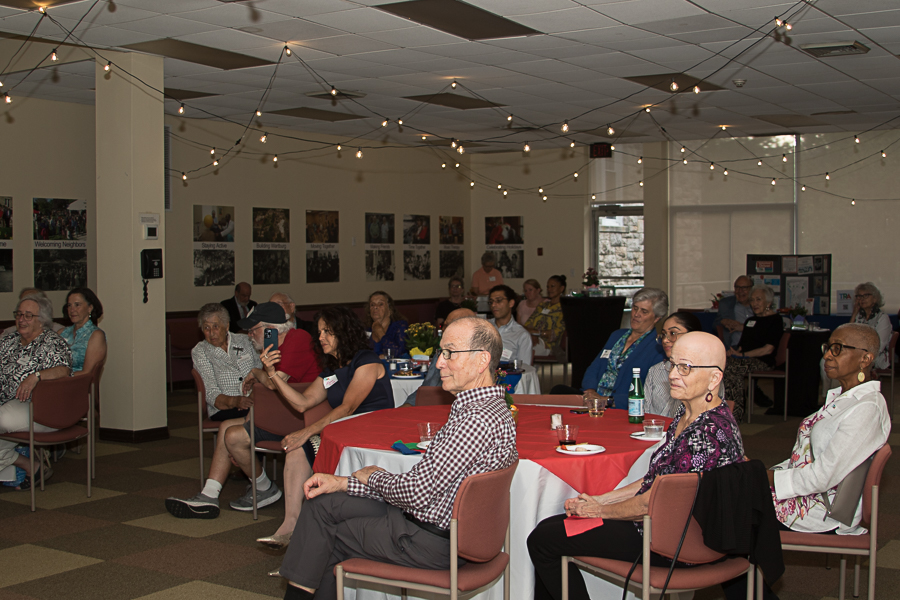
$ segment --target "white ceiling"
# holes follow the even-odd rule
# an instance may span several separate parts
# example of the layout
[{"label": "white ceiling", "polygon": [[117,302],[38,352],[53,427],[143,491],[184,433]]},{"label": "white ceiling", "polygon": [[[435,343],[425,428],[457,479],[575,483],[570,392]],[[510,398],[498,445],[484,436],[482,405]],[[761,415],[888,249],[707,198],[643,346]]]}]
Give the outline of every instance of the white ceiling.
[{"label": "white ceiling", "polygon": [[[379,137],[413,144],[424,134],[486,143],[483,149],[511,149],[527,141],[535,148],[601,141],[607,136],[579,133],[613,125],[634,134],[627,141],[664,139],[661,126],[676,140],[709,138],[724,124],[738,135],[843,131],[856,134],[874,127],[893,128],[897,122],[881,125],[900,114],[900,5],[897,0],[825,0],[793,2],[757,0],[468,0],[471,4],[542,32],[534,36],[472,42],[392,15],[372,7],[392,0],[251,0],[227,3],[215,0],[102,0],[84,0],[49,9],[50,15],[68,29],[77,26],[73,34],[99,51],[167,37],[277,62],[286,42],[296,55],[284,58],[262,111],[267,112],[303,106],[359,114],[368,118],[334,123],[264,113],[260,124],[344,136]],[[165,58],[165,87],[216,94],[187,102],[187,116],[209,117],[194,109],[242,122],[255,110],[274,70],[274,65],[228,71]],[[95,73],[90,63],[40,68],[23,80],[25,73],[0,74],[4,90],[16,95],[92,104]],[[682,72],[725,88],[715,92],[672,94],[643,87],[622,77]],[[505,107],[469,110],[423,105],[402,97],[443,92],[480,97]],[[799,48],[800,44],[859,41],[872,49],[864,56],[816,59]],[[0,32],[27,36],[39,21],[40,13],[0,7]],[[331,87],[366,94],[358,103],[313,99],[304,95]],[[821,125],[787,128],[756,118],[765,115],[805,115]],[[67,34],[45,17],[34,34],[44,39],[63,40]],[[773,34],[775,15],[791,15],[792,31]],[[385,130],[373,112],[393,120],[404,117],[403,131],[392,124]],[[506,116],[512,113],[514,127],[539,126],[539,131],[510,131]],[[166,111],[175,114],[180,103],[167,100]],[[571,128],[564,136],[559,127],[567,119]],[[657,105],[649,115],[639,110],[649,104]],[[461,84],[455,91],[447,86],[454,78]],[[731,82],[736,79],[747,80],[741,89]],[[297,57],[319,74],[317,80]]]}]

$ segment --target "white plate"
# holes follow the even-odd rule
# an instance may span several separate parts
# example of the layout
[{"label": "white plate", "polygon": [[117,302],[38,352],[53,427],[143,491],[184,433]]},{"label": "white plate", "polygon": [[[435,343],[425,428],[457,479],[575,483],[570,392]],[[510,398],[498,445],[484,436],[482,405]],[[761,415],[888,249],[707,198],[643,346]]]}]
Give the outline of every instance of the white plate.
[{"label": "white plate", "polygon": [[422,441],[424,442],[420,442],[417,444],[417,448],[423,450],[427,449],[430,444],[431,444],[431,441]]},{"label": "white plate", "polygon": [[665,437],[665,435],[658,437],[650,437],[646,436],[644,432],[635,432],[630,435],[631,438],[644,441],[650,441],[655,442],[663,440]]},{"label": "white plate", "polygon": [[398,379],[416,379],[423,378],[425,374],[419,373],[418,373],[411,375],[402,375],[395,373],[391,377]]},{"label": "white plate", "polygon": [[[604,452],[606,450],[603,446],[588,444],[582,444],[580,445],[572,445],[563,447],[561,446],[556,448],[556,451],[563,454],[575,456],[587,456]],[[565,449],[563,448],[575,448],[574,447],[586,449],[582,451],[577,451]]]}]

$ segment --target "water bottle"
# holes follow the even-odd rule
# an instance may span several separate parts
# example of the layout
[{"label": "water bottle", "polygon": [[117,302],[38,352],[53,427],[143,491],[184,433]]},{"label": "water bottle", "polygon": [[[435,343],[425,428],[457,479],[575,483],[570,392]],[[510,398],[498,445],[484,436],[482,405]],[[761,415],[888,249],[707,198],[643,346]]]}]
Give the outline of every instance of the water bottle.
[{"label": "water bottle", "polygon": [[643,386],[640,375],[640,368],[636,367],[633,371],[632,381],[629,389],[628,404],[628,422],[634,424],[642,424],[644,420],[644,395]]}]

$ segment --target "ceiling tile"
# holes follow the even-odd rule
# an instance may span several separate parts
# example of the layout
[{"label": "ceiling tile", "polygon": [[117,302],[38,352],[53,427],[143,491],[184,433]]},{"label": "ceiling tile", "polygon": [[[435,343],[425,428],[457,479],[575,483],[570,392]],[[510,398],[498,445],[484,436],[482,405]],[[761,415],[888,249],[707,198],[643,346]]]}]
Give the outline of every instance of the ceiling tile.
[{"label": "ceiling tile", "polygon": [[169,37],[174,37],[196,33],[201,33],[216,30],[218,26],[197,21],[164,15],[118,24],[116,28],[128,31],[135,31],[151,35],[158,38]]},{"label": "ceiling tile", "polygon": [[302,46],[337,55],[343,55],[372,52],[391,49],[396,47],[390,44],[361,36],[349,35],[344,35],[297,42]]},{"label": "ceiling tile", "polygon": [[411,48],[456,43],[461,39],[456,36],[424,26],[417,26],[400,29],[395,29],[388,31],[375,31],[367,34],[368,38],[379,40],[390,44],[397,47]]},{"label": "ceiling tile", "polygon": [[[366,7],[305,17],[306,20],[341,30],[347,33],[367,33],[417,27],[422,27],[413,22],[374,8]],[[454,41],[459,39],[454,37]]]},{"label": "ceiling tile", "polygon": [[515,21],[546,34],[610,27],[617,25],[615,21],[594,11],[583,7],[560,10],[513,17]]},{"label": "ceiling tile", "polygon": [[223,27],[238,28],[249,26],[260,26],[269,23],[286,20],[284,15],[259,9],[252,3],[234,2],[236,3],[220,3],[216,7],[181,13],[178,17],[216,25]]},{"label": "ceiling tile", "polygon": [[549,10],[558,10],[576,7],[577,3],[567,0],[467,0],[468,3],[488,11],[502,16],[519,15],[524,15],[545,12]]}]

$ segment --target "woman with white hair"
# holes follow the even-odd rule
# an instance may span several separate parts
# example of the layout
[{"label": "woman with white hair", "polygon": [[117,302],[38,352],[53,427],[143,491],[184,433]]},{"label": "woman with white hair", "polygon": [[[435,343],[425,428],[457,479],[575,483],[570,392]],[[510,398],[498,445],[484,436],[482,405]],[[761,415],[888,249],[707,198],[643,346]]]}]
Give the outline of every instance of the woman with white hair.
[{"label": "woman with white hair", "polygon": [[754,314],[746,319],[738,346],[727,349],[727,359],[724,378],[725,398],[734,401],[734,416],[740,423],[745,410],[747,394],[747,376],[750,371],[768,371],[774,368],[777,349],[783,334],[784,326],[782,318],[774,309],[774,291],[768,285],[756,285],[750,293],[750,304]]},{"label": "woman with white hair", "polygon": [[[28,295],[19,301],[13,315],[16,322],[16,331],[0,338],[0,432],[28,431],[29,425],[29,408],[26,403],[30,401],[32,392],[39,381],[66,377],[71,373],[72,356],[68,344],[50,328],[52,323],[52,306],[49,300],[38,295]],[[0,469],[13,464],[25,470],[27,477],[19,489],[28,489],[34,479],[30,470],[30,460],[15,452],[16,442],[0,441]],[[55,430],[36,423],[35,431],[46,432]]]},{"label": "woman with white hair", "polygon": [[874,328],[878,334],[880,342],[880,346],[876,353],[874,369],[888,369],[891,363],[888,347],[892,333],[892,327],[889,316],[881,310],[884,304],[882,293],[872,282],[865,282],[856,286],[855,293],[854,309],[849,323],[865,324]]}]

